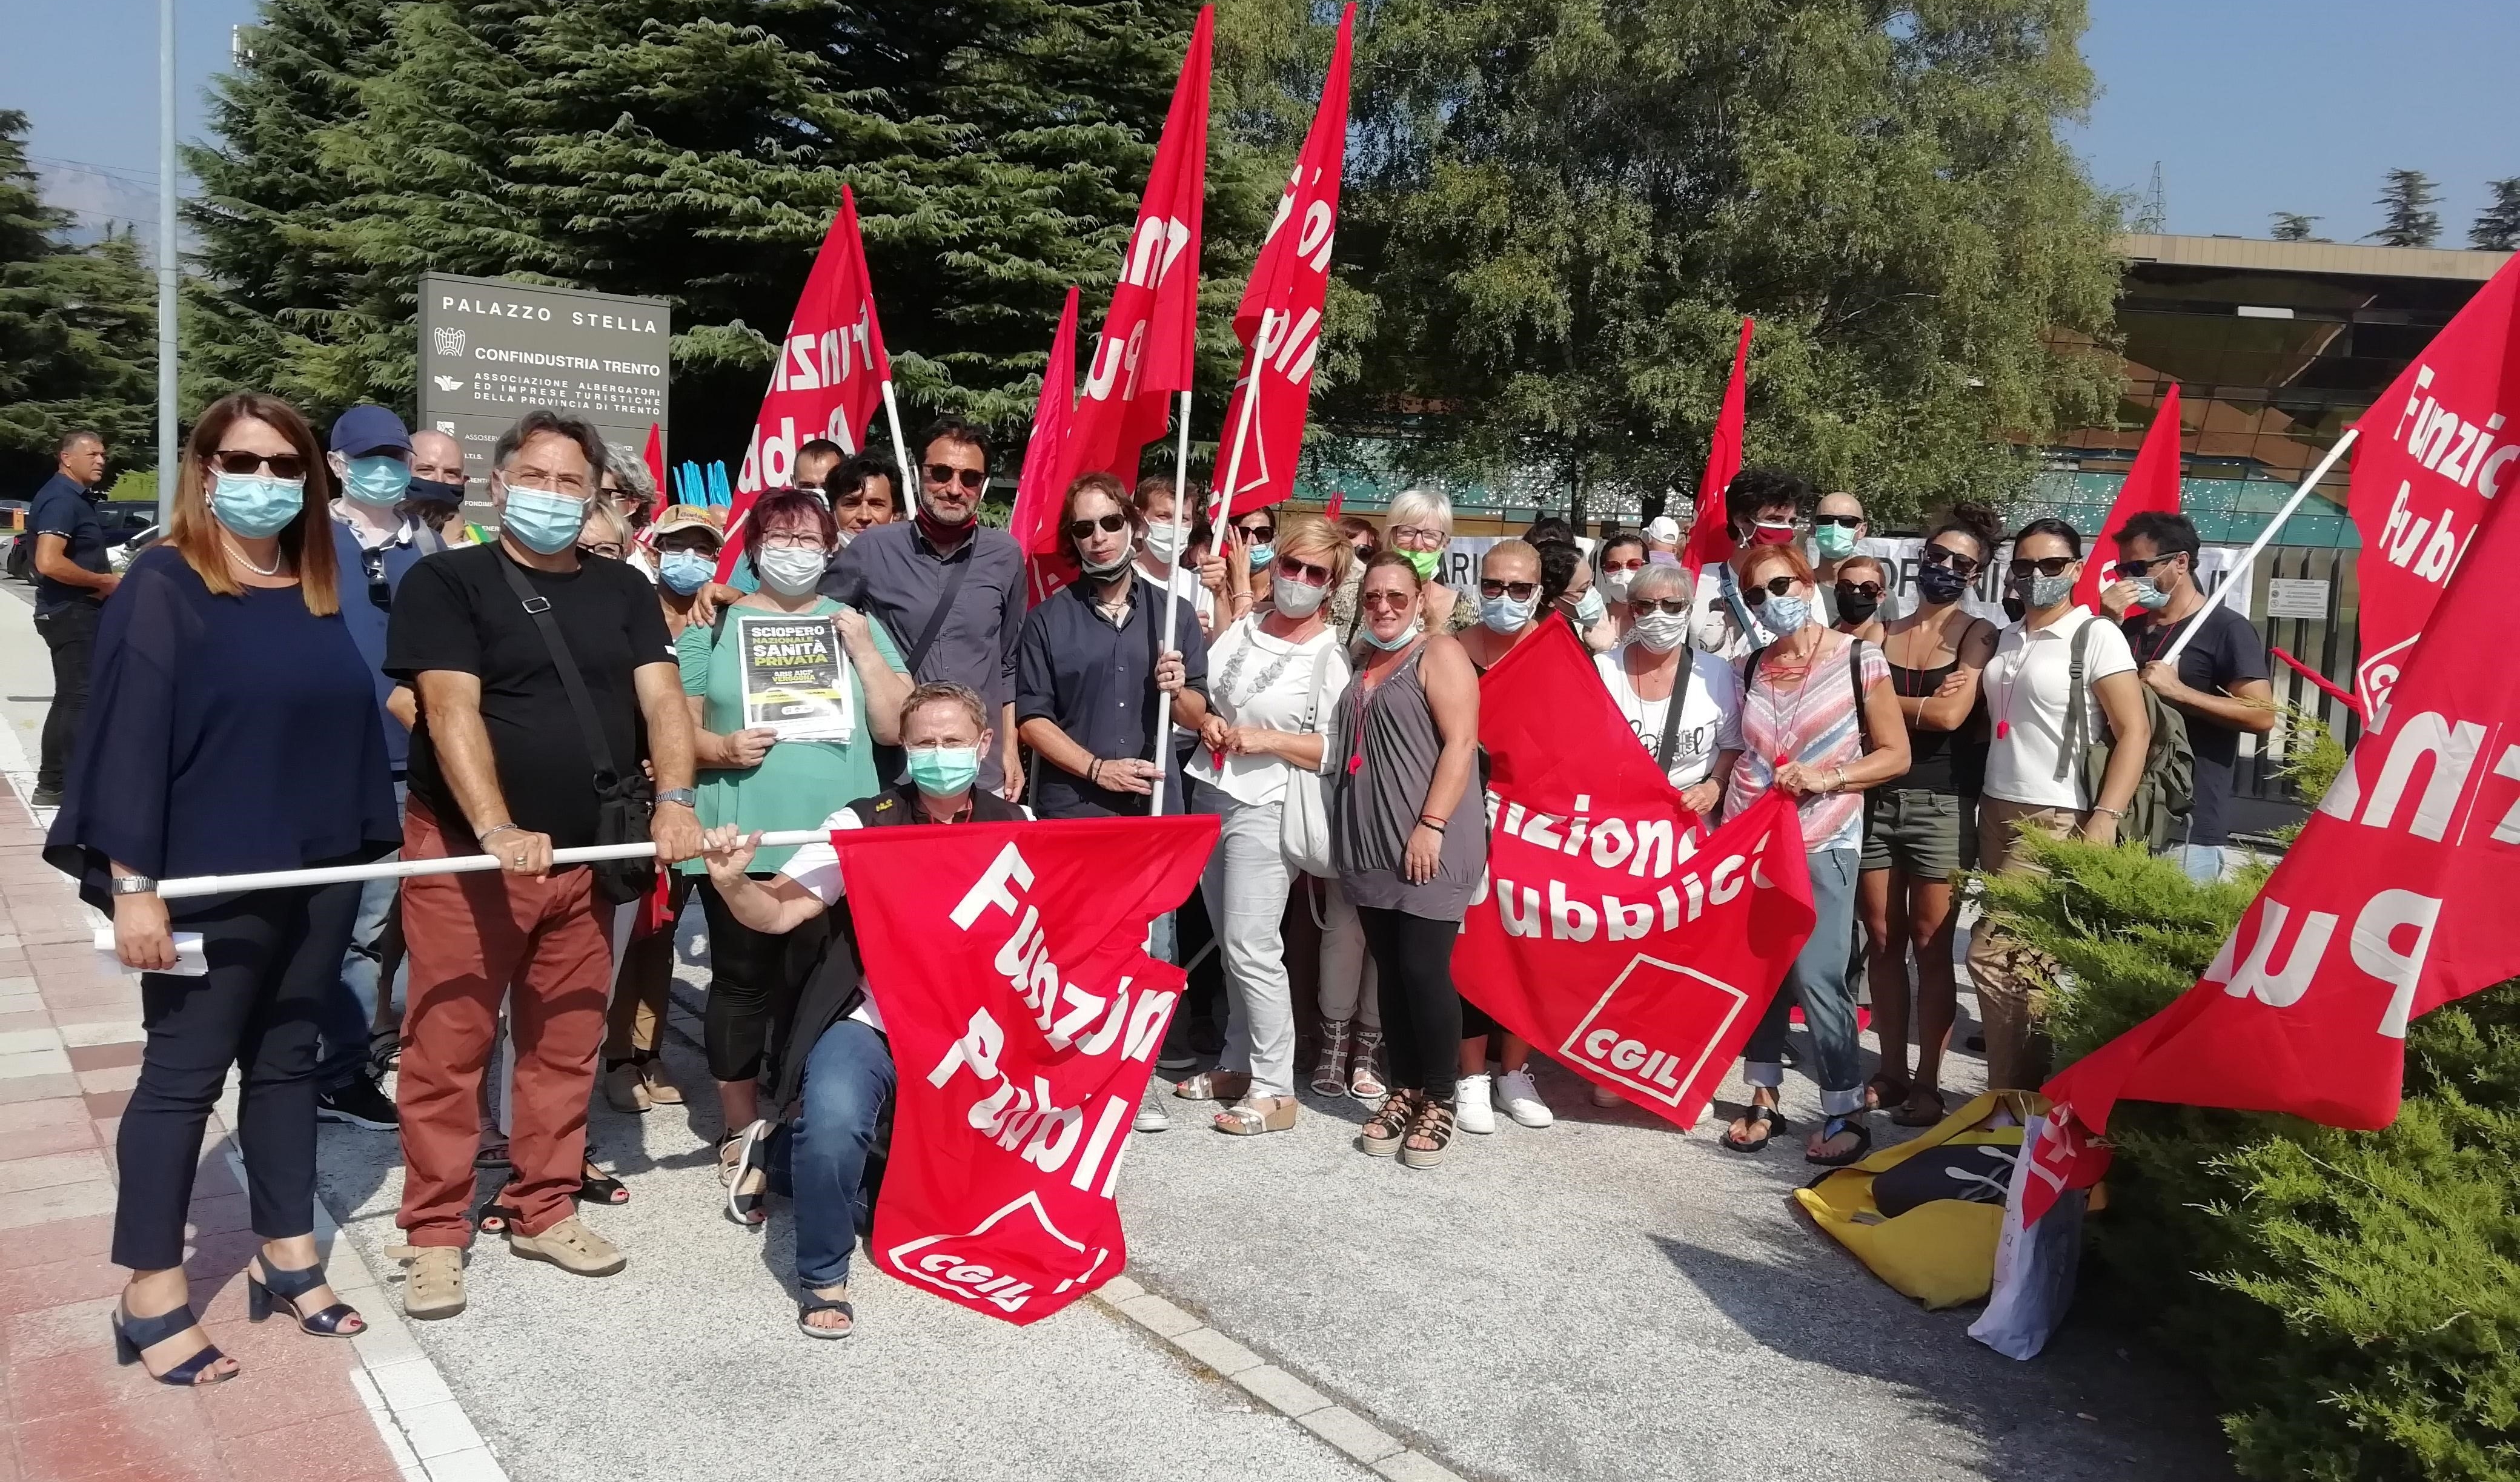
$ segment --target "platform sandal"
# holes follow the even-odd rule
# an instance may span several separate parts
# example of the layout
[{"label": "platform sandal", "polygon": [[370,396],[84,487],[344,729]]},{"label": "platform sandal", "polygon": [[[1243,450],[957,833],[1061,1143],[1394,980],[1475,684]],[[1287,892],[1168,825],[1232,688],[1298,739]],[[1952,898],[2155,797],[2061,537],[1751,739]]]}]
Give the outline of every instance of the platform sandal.
[{"label": "platform sandal", "polygon": [[[1433,1168],[1441,1163],[1455,1135],[1457,1125],[1453,1103],[1421,1098],[1398,1153],[1400,1164],[1415,1169]],[[1416,1145],[1422,1141],[1432,1145],[1422,1147]]]},{"label": "platform sandal", "polygon": [[1294,1096],[1265,1097],[1251,1095],[1215,1115],[1212,1123],[1218,1131],[1232,1135],[1250,1136],[1291,1130],[1296,1122],[1299,1103]]},{"label": "platform sandal", "polygon": [[328,1278],[320,1265],[292,1271],[274,1269],[258,1254],[248,1272],[247,1311],[249,1322],[260,1323],[270,1318],[275,1302],[284,1307],[302,1331],[314,1336],[350,1337],[366,1329],[366,1322],[351,1304],[338,1301],[310,1315],[301,1311],[296,1298],[327,1284]]},{"label": "platform sandal", "polygon": [[1390,1093],[1373,1116],[1366,1122],[1360,1132],[1357,1145],[1370,1156],[1388,1157],[1396,1153],[1407,1134],[1418,1100],[1418,1094],[1401,1089]]}]

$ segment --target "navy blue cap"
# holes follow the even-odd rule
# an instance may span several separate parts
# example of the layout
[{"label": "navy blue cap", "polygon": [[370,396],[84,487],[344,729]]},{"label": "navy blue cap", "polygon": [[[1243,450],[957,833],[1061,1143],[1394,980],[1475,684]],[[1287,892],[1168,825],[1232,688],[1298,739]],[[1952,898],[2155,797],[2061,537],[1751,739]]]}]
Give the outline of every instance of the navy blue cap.
[{"label": "navy blue cap", "polygon": [[349,457],[359,457],[389,450],[409,453],[412,446],[408,432],[400,419],[388,409],[375,404],[360,404],[347,409],[334,424],[330,436],[330,451]]}]

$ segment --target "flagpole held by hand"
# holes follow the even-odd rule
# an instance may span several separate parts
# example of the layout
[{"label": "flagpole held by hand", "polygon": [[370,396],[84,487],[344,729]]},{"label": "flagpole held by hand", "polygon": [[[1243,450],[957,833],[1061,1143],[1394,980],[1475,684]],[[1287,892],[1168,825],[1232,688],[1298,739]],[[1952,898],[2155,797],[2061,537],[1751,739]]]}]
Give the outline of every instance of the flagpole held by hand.
[{"label": "flagpole held by hand", "polygon": [[[887,376],[880,383],[881,396],[896,456],[896,467],[904,489],[917,488],[916,473],[907,456],[906,444],[892,380]],[[905,503],[905,495],[897,488],[894,498],[897,505]]]},{"label": "flagpole held by hand", "polygon": [[[1174,507],[1174,532],[1173,555],[1162,591],[1163,616],[1162,652],[1172,652],[1177,646],[1178,606],[1171,588],[1186,552],[1186,509],[1191,496],[1187,476],[1192,392],[1186,388],[1180,393]],[[1150,799],[1149,817],[1164,816],[1164,801],[1174,727],[1170,697],[1157,693],[1159,720],[1153,762],[1157,770]],[[1181,800],[1181,811],[1187,812],[1187,796]]]},{"label": "flagpole held by hand", "polygon": [[[429,859],[398,859],[370,864],[221,876],[195,876],[160,880],[155,893],[161,899],[181,899],[247,891],[500,870],[508,863],[495,854],[478,854]],[[655,846],[652,841],[557,849],[551,854],[555,867],[654,856]],[[766,831],[757,842],[766,847],[795,847],[827,841],[832,835],[827,830]]]},{"label": "flagpole held by hand", "polygon": [[2359,425],[2346,432],[2295,490],[2218,586],[2206,598],[2194,620],[2188,621],[2160,661],[2175,664],[2186,646],[2203,627],[2202,619],[2231,592],[2247,581],[2255,560],[2326,474],[2354,444],[2360,432]]}]

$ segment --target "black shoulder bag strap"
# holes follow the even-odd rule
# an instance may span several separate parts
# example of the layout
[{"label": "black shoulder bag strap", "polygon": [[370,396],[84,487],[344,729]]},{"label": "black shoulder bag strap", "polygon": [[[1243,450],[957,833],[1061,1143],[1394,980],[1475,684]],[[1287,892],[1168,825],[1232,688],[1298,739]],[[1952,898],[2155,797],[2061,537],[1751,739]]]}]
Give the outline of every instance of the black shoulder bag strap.
[{"label": "black shoulder bag strap", "polygon": [[1860,659],[1863,642],[1860,638],[1850,638],[1848,670],[1854,704],[1853,718],[1861,754],[1869,754],[1870,746],[1865,713],[1865,693],[1861,673]]},{"label": "black shoulder bag strap", "polygon": [[921,665],[940,636],[970,567],[976,560],[976,543],[979,535],[976,530],[967,539],[969,543],[959,558],[944,562],[950,569],[936,605],[923,630],[905,655],[905,666],[915,684],[922,682]]},{"label": "black shoulder bag strap", "polygon": [[534,592],[512,559],[502,553],[498,561],[502,573],[538,630],[562,683],[596,771],[596,786],[600,791],[612,786],[619,778],[580,671],[555,620],[551,616],[549,600]]},{"label": "black shoulder bag strap", "polygon": [[[581,673],[550,610],[550,601],[533,590],[514,561],[500,552],[498,567],[543,640],[575,716],[594,770],[593,783],[598,801],[598,844],[647,842],[652,807],[645,776],[626,777],[616,768]],[[616,904],[636,899],[652,886],[654,863],[650,858],[601,862],[592,867],[600,895]]]},{"label": "black shoulder bag strap", "polygon": [[1655,752],[1657,769],[1667,774],[1670,769],[1676,749],[1682,716],[1693,677],[1695,650],[1684,642],[1679,651],[1681,657],[1660,741]]}]

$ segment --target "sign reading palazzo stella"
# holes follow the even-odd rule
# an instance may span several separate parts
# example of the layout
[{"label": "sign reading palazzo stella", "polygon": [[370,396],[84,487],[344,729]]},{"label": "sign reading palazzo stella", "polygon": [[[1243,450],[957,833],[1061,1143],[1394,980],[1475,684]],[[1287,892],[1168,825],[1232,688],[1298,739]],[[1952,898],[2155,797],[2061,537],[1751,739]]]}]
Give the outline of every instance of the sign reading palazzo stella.
[{"label": "sign reading palazzo stella", "polygon": [[[637,458],[652,426],[666,424],[670,346],[670,309],[662,300],[432,273],[420,281],[419,428],[432,427],[455,435],[464,446],[468,472],[474,480],[486,476],[494,439],[524,411],[537,406],[577,413],[594,423],[610,446]],[[476,504],[486,491],[476,482],[472,491]]]}]

